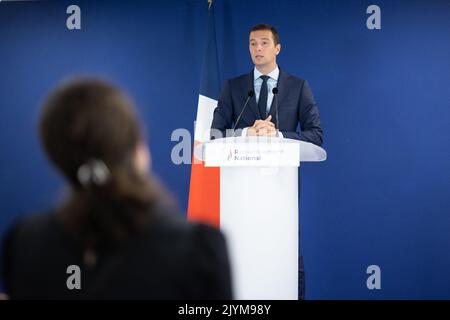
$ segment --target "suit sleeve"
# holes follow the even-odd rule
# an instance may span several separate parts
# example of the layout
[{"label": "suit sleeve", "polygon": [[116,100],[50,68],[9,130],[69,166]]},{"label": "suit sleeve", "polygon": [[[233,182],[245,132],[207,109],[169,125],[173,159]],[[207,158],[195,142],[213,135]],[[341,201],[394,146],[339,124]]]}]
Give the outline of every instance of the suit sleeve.
[{"label": "suit sleeve", "polygon": [[224,84],[217,106],[214,112],[211,128],[210,137],[212,139],[221,138],[226,136],[226,130],[232,128],[233,118],[233,112],[231,92],[229,81],[228,79]]},{"label": "suit sleeve", "polygon": [[323,142],[323,131],[317,106],[308,82],[304,81],[301,91],[299,101],[298,114],[298,118],[300,125],[300,132],[294,132],[286,131],[282,132],[284,137],[287,138],[301,140],[315,144],[321,146]]}]

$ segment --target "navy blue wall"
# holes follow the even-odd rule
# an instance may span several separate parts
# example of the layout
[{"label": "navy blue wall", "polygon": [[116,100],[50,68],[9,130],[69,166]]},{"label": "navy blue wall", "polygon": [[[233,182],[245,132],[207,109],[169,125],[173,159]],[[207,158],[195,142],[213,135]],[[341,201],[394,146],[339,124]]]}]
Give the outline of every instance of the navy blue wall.
[{"label": "navy blue wall", "polygon": [[[370,1],[216,0],[216,21],[222,80],[251,70],[252,66],[248,51],[248,30],[254,23],[267,22],[277,26],[281,36],[282,50],[278,60],[280,67],[309,81],[318,103],[325,131],[325,146],[329,159],[323,163],[302,165],[301,238],[306,268],[307,299],[450,298],[450,143],[450,1]],[[170,141],[171,132],[177,128],[187,128],[192,132],[196,112],[206,16],[206,0],[166,1],[72,1],[0,2],[0,237],[16,217],[50,207],[61,195],[62,181],[45,160],[36,135],[36,119],[42,99],[61,78],[76,74],[97,74],[111,79],[126,89],[135,100],[149,135],[154,169],[176,197],[181,208],[187,208],[190,165],[172,165],[170,154],[175,143]],[[66,27],[66,6],[76,3],[82,8],[82,31],[69,31]],[[380,5],[382,15],[382,30],[369,31],[366,27],[366,8],[371,4]],[[372,264],[381,266],[381,290],[368,290],[366,286],[366,267]]]}]

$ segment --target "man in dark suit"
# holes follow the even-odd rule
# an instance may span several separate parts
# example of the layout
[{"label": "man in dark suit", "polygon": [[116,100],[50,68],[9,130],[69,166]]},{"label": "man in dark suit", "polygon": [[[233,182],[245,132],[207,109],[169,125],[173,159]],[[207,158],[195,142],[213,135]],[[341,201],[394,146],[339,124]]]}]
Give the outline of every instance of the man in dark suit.
[{"label": "man in dark suit", "polygon": [[[323,132],[317,107],[311,90],[306,80],[293,76],[278,68],[276,58],[281,49],[278,33],[273,26],[262,24],[253,27],[250,32],[249,41],[249,49],[255,68],[249,73],[226,81],[214,113],[211,129],[212,138],[228,136],[232,132],[226,131],[234,127],[241,130],[239,134],[245,136],[276,136],[278,128],[280,137],[302,140],[321,146],[323,141]],[[273,89],[278,88],[278,120],[279,128],[276,127],[277,117]],[[238,118],[250,91],[253,95],[250,99],[247,106],[237,123]]]},{"label": "man in dark suit", "polygon": [[[226,81],[222,90],[214,115],[211,128],[211,138],[218,138],[226,136],[275,136],[306,141],[321,146],[323,142],[323,132],[320,121],[319,113],[312,93],[307,81],[289,74],[279,69],[276,59],[281,49],[278,33],[272,25],[260,24],[251,28],[249,36],[249,50],[255,67],[251,72]],[[303,259],[300,253],[299,258],[299,299],[304,299],[304,278]],[[249,98],[247,108],[243,110],[245,102]],[[277,112],[275,99],[278,99],[278,115]],[[232,128],[239,129],[233,132]],[[273,88],[277,88],[274,93]]]}]

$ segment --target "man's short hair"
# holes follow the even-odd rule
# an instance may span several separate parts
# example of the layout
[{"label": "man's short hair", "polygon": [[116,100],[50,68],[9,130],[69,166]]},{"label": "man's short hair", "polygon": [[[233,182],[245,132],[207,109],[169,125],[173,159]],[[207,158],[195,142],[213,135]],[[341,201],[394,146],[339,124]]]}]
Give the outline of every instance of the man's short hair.
[{"label": "man's short hair", "polygon": [[271,31],[273,38],[275,46],[276,45],[280,43],[279,40],[279,36],[278,32],[272,25],[268,24],[258,24],[254,26],[253,26],[250,31],[249,34],[252,32],[256,31],[265,30]]}]

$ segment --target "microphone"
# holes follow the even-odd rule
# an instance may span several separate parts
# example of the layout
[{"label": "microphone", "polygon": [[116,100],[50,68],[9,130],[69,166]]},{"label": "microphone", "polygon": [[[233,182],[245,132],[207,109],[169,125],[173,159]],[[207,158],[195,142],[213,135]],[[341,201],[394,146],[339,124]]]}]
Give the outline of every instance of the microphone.
[{"label": "microphone", "polygon": [[245,101],[243,108],[238,117],[232,129],[233,130],[233,134],[234,136],[234,131],[237,126],[240,119],[245,109],[248,104],[249,100],[254,96],[254,92],[255,91],[252,90],[248,91],[248,95],[246,100]]},{"label": "microphone", "polygon": [[276,117],[276,121],[277,137],[278,137],[279,128],[279,124],[278,109],[278,104],[277,100],[278,88],[276,87],[272,89],[272,93],[274,94],[275,104]]}]

